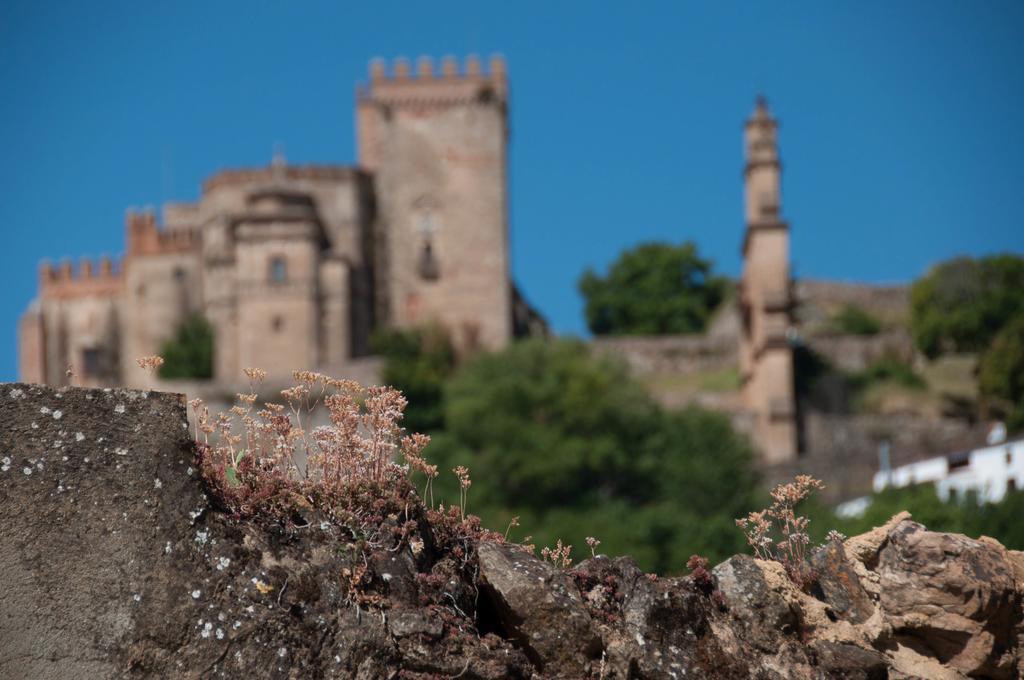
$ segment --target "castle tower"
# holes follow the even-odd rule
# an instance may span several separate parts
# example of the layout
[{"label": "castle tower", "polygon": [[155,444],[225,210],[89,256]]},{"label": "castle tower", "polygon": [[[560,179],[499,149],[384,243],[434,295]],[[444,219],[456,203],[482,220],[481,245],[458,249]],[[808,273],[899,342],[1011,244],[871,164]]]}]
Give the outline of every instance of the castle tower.
[{"label": "castle tower", "polygon": [[372,61],[369,85],[358,92],[357,129],[360,167],[374,174],[377,215],[375,251],[378,323],[393,327],[413,327],[437,321],[448,329],[456,346],[463,351],[479,348],[498,349],[512,336],[512,294],[509,271],[507,212],[507,84],[504,61],[493,57],[485,74],[479,59],[470,56],[461,72],[454,58],[444,58],[438,74],[429,58],[420,58],[414,76],[407,61],[397,59],[390,74],[382,60]]},{"label": "castle tower", "polygon": [[792,304],[789,264],[789,226],[781,217],[781,170],[776,137],[777,125],[763,98],[758,98],[754,112],[745,125],[745,191],[746,231],[742,249],[744,260],[740,289],[740,304],[742,327],[740,349],[743,401],[754,417],[754,437],[766,463],[779,463],[795,459],[798,450],[792,351],[788,336],[792,321]]},{"label": "castle tower", "polygon": [[119,332],[125,279],[121,271],[115,271],[112,260],[105,258],[96,263],[84,258],[76,269],[70,260],[65,260],[56,268],[44,262],[39,269],[39,297],[32,303],[19,323],[19,368],[21,381],[61,385],[72,384],[68,370],[75,376],[74,384],[93,387],[118,386],[122,377],[119,364]]},{"label": "castle tower", "polygon": [[136,362],[139,357],[160,353],[164,342],[173,337],[190,312],[197,310],[200,286],[197,233],[187,229],[165,229],[158,227],[155,209],[127,210],[125,220],[127,255],[123,263],[124,299],[120,339],[121,380],[123,384],[148,387],[154,385],[154,377]]},{"label": "castle tower", "polygon": [[[295,367],[316,367],[322,365],[318,351],[322,325],[330,315],[321,302],[329,299],[333,301],[346,292],[342,279],[331,290],[321,291],[321,256],[326,239],[312,199],[307,193],[294,190],[283,184],[272,183],[255,189],[248,194],[246,210],[237,216],[234,227],[236,276],[247,276],[246,285],[236,286],[236,311],[238,327],[245,330],[237,335],[238,366],[267,366],[270,378],[286,378]],[[341,344],[347,340],[347,327],[340,326],[336,343]]]}]

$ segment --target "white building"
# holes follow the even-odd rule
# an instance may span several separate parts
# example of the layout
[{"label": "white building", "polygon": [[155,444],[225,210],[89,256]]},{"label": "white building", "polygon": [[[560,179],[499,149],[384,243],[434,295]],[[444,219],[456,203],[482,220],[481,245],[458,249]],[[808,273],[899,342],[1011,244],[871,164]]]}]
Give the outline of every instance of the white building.
[{"label": "white building", "polygon": [[945,501],[962,499],[973,493],[979,503],[987,502],[995,503],[1001,501],[1007,492],[1024,488],[1024,438],[1015,441],[999,443],[970,451],[920,461],[888,470],[881,470],[875,474],[873,481],[874,492],[879,492],[890,486],[900,488],[915,484],[934,483],[939,497]]}]

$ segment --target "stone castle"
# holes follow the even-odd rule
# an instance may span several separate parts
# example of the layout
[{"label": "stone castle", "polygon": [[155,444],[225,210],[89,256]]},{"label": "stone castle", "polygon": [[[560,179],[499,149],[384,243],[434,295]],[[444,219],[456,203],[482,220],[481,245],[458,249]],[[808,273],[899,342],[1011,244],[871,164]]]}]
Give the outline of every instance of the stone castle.
[{"label": "stone castle", "polygon": [[372,61],[369,84],[358,88],[356,109],[358,158],[356,165],[290,166],[277,156],[269,167],[218,172],[204,183],[198,202],[165,204],[160,225],[153,210],[127,212],[126,253],[121,263],[108,259],[40,266],[39,295],[19,322],[20,377],[23,381],[64,385],[70,368],[77,384],[147,386],[153,381],[135,362],[138,357],[155,354],[193,312],[203,313],[215,331],[214,381],[232,385],[244,366],[263,366],[286,377],[293,368],[309,367],[341,375],[354,359],[367,355],[370,334],[378,327],[405,328],[436,322],[446,329],[459,350],[494,349],[543,322],[521,301],[510,278],[507,193],[508,87],[504,62],[495,56],[486,69],[473,56],[460,65],[454,58],[444,58],[437,73],[431,59],[420,58],[414,75],[407,60],[396,60],[390,74],[384,61]]},{"label": "stone castle", "polygon": [[[486,70],[478,59],[442,60],[439,71],[424,57],[414,71],[406,60],[371,62],[369,82],[357,89],[356,125],[358,156],[356,165],[292,166],[277,155],[268,167],[219,172],[205,181],[198,202],[165,204],[160,221],[152,210],[127,212],[124,260],[41,265],[38,295],[20,321],[20,380],[55,385],[158,387],[229,402],[246,365],[268,368],[271,385],[285,381],[294,367],[376,381],[378,365],[370,354],[370,335],[377,329],[441,325],[461,352],[500,348],[516,336],[546,332],[541,318],[522,300],[510,278],[507,193],[508,85],[504,61],[493,57]],[[908,334],[896,330],[874,338],[838,337],[813,332],[814,313],[852,302],[895,314],[906,307],[906,289],[792,280],[789,265],[789,228],[781,209],[781,170],[776,122],[762,98],[745,124],[743,271],[735,301],[723,307],[707,336],[593,339],[595,350],[620,356],[668,407],[695,401],[730,414],[738,428],[750,434],[764,462],[779,469],[820,463],[815,473],[825,478],[836,465],[830,452],[856,448],[857,456],[842,454],[844,465],[856,458],[862,462],[855,487],[871,480],[876,440],[892,438],[896,459],[923,449],[950,448],[966,436],[960,424],[865,422],[851,416],[800,412],[794,381],[794,347],[803,343],[845,370],[859,370],[880,356],[914,356]],[[154,354],[196,312],[209,320],[215,334],[213,379],[182,384],[158,380],[137,365],[136,358]],[[681,381],[739,369],[738,390],[659,393],[657,378]],[[922,447],[928,433],[936,433],[934,445]]]}]

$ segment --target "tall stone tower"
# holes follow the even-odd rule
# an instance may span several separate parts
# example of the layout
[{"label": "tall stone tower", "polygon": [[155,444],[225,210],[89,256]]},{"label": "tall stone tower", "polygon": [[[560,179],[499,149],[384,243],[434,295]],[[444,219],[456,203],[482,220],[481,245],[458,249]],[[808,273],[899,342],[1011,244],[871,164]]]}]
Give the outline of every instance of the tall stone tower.
[{"label": "tall stone tower", "polygon": [[374,262],[378,270],[377,321],[391,327],[410,327],[438,321],[448,329],[456,346],[463,351],[476,348],[497,349],[512,337],[512,292],[509,269],[506,183],[508,90],[504,60],[492,58],[486,74],[478,58],[470,57],[461,71],[455,59],[445,57],[437,74],[430,58],[420,58],[414,76],[407,60],[397,59],[390,74],[380,59],[371,63],[369,85],[359,91],[357,113],[359,165],[374,176],[377,203]]},{"label": "tall stone tower", "polygon": [[792,349],[789,340],[793,304],[790,285],[788,224],[781,218],[781,170],[777,142],[777,125],[763,98],[758,98],[753,114],[745,124],[745,190],[746,230],[743,245],[744,264],[740,288],[740,304],[742,327],[740,351],[743,399],[746,407],[755,417],[754,434],[765,463],[780,463],[795,459],[798,450]]}]

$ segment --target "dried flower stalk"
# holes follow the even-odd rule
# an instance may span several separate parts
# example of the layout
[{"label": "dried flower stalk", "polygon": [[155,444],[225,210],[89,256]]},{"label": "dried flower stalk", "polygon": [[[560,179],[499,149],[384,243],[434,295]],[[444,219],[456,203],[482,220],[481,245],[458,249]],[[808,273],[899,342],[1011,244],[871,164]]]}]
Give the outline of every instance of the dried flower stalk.
[{"label": "dried flower stalk", "polygon": [[792,483],[776,485],[771,493],[772,503],[769,508],[749,513],[747,517],[736,520],[737,526],[744,531],[748,542],[759,559],[779,561],[785,568],[787,573],[794,582],[802,587],[807,585],[812,576],[806,560],[806,550],[810,540],[807,530],[810,520],[796,514],[795,506],[816,490],[824,488],[823,482],[808,475],[798,475]]}]

